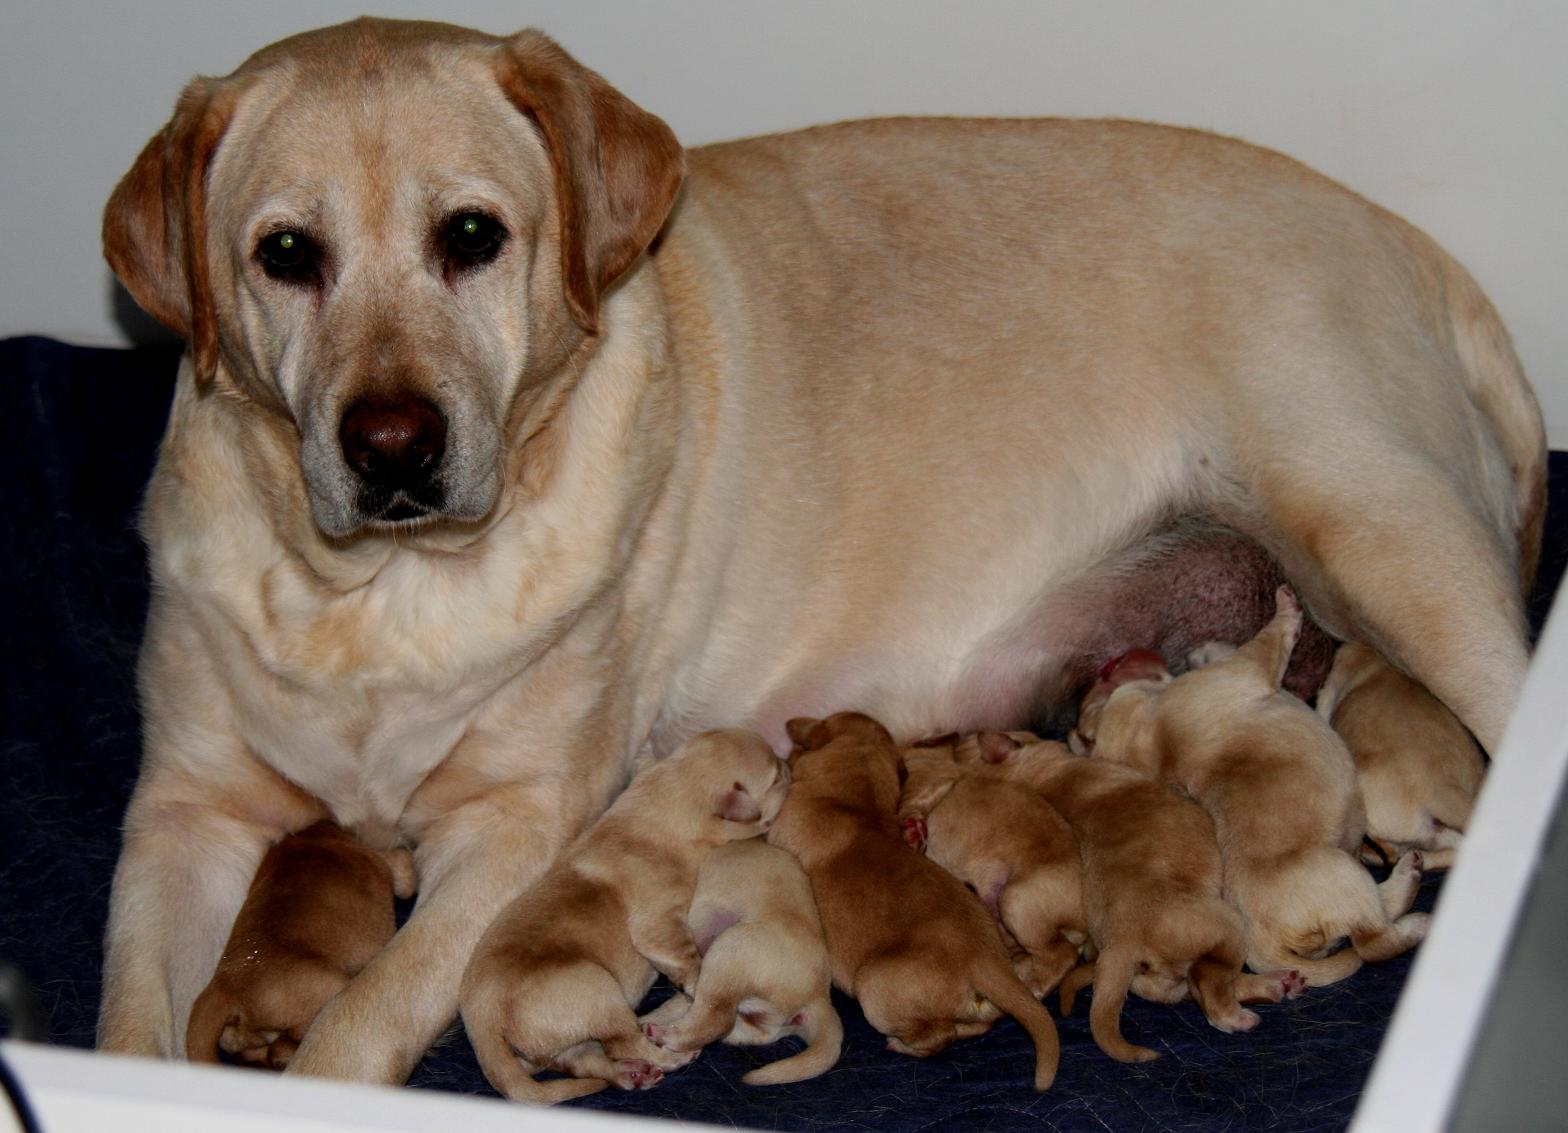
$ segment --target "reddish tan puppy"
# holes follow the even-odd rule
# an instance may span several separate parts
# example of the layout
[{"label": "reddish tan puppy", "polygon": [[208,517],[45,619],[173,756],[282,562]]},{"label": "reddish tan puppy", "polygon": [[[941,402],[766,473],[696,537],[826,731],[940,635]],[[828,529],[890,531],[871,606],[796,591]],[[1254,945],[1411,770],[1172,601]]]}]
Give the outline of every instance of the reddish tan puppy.
[{"label": "reddish tan puppy", "polygon": [[263,857],[212,980],[194,1002],[187,1032],[187,1058],[193,1062],[217,1062],[219,1048],[250,1064],[283,1070],[321,1008],[384,947],[396,929],[393,897],[411,897],[417,888],[411,855],[404,849],[378,851],[364,845],[332,822],[322,821],[282,839]]},{"label": "reddish tan puppy", "polygon": [[[595,825],[567,848],[554,866],[501,914],[482,937],[462,980],[460,1013],[487,1080],[505,1097],[546,1104],[589,1094],[613,1084],[623,1089],[648,1088],[696,1055],[663,1050],[645,1037],[634,1010],[660,971],[686,991],[696,985],[701,957],[685,921],[703,859],[715,846],[761,834],[777,814],[789,783],[788,769],[759,735],[737,730],[716,730],[696,736],[667,758],[644,767]],[[572,1077],[539,1083],[533,1075],[548,1068]]]},{"label": "reddish tan puppy", "polygon": [[1060,1058],[1055,1023],[1012,971],[999,933],[987,909],[958,880],[903,842],[898,816],[900,754],[888,732],[877,721],[857,713],[839,713],[824,720],[797,717],[787,723],[796,747],[790,759],[795,783],[768,840],[794,854],[806,871],[821,915],[835,984],[858,999],[868,1021],[888,1038],[888,1048],[919,1057],[935,1054],[957,1039],[986,1032],[1003,1011],[1020,1021],[1036,1047],[1035,1089],[1049,1088]]},{"label": "reddish tan puppy", "polygon": [[1471,734],[1448,709],[1417,682],[1391,667],[1372,648],[1347,642],[1336,653],[1332,670],[1317,697],[1317,710],[1339,734],[1352,755],[1365,808],[1368,837],[1378,846],[1378,856],[1363,850],[1362,859],[1395,861],[1412,848],[1421,850],[1423,869],[1445,869],[1452,865],[1484,776],[1483,757]]},{"label": "reddish tan puppy", "polygon": [[733,1045],[764,1046],[793,1035],[806,1042],[804,1051],[746,1073],[741,1080],[753,1086],[801,1081],[824,1073],[838,1061],[843,1039],[842,1024],[830,998],[831,972],[822,928],[808,880],[793,856],[757,838],[716,848],[703,862],[687,922],[703,958],[693,1001],[679,994],[642,1019],[645,1033],[658,1045],[676,1051],[695,1051],[719,1039]]},{"label": "reddish tan puppy", "polygon": [[962,772],[951,745],[905,749],[906,777],[899,810],[907,840],[919,841],[928,857],[973,889],[1021,948],[1013,957],[1014,970],[1037,997],[1048,993],[1074,965],[1087,936],[1081,889],[1082,868],[1076,841],[1067,822],[1036,792],[1019,783]]},{"label": "reddish tan puppy", "polygon": [[[1384,960],[1409,949],[1425,935],[1428,916],[1408,912],[1419,884],[1419,857],[1409,853],[1398,861],[1390,878],[1379,887],[1353,855],[1359,851],[1365,822],[1352,759],[1328,723],[1279,685],[1301,624],[1301,609],[1288,587],[1279,588],[1275,617],[1258,635],[1228,657],[1174,679],[1134,679],[1111,692],[1098,716],[1096,735],[1083,735],[1098,755],[1126,763],[1188,791],[1213,817],[1224,861],[1226,892],[1248,918],[1247,962],[1255,968],[1295,966],[1312,986],[1347,978],[1365,961]],[[1330,955],[1329,950],[1348,936],[1352,947]]]},{"label": "reddish tan puppy", "polygon": [[1041,741],[1027,733],[984,732],[963,742],[957,752],[962,763],[990,765],[989,773],[1036,788],[1072,828],[1081,856],[1084,913],[1096,962],[1071,972],[1062,982],[1062,1012],[1069,1013],[1077,991],[1092,979],[1091,1030],[1100,1049],[1120,1061],[1147,1061],[1159,1054],[1125,1040],[1118,1021],[1129,988],[1149,1000],[1174,1004],[1192,995],[1212,1025],[1223,1031],[1245,1031],[1257,1026],[1258,1016],[1240,1005],[1247,1002],[1276,1002],[1301,990],[1300,978],[1290,970],[1244,975],[1245,925],[1239,913],[1221,897],[1221,860],[1212,822],[1202,808],[1128,767],[1076,756],[1063,744]]}]

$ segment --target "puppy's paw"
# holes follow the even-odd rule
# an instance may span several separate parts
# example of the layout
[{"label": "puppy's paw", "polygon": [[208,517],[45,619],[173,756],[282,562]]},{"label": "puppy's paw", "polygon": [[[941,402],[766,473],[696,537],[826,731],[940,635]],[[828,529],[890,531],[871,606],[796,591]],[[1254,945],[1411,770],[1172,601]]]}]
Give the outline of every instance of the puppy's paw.
[{"label": "puppy's paw", "polygon": [[1253,1029],[1260,1023],[1260,1018],[1256,1012],[1240,1007],[1236,1012],[1219,1019],[1210,1019],[1211,1024],[1224,1033],[1244,1033]]},{"label": "puppy's paw", "polygon": [[1420,879],[1424,858],[1418,850],[1411,850],[1399,858],[1390,874],[1390,880],[1409,876],[1416,880]]},{"label": "puppy's paw", "polygon": [[928,830],[925,819],[913,816],[902,819],[901,828],[904,839],[917,852],[924,853],[926,849]]},{"label": "puppy's paw", "polygon": [[657,1054],[650,1056],[649,1060],[655,1068],[663,1072],[678,1070],[694,1062],[699,1056],[701,1052],[701,1047],[689,1050],[678,1050],[667,1048],[661,1048]]},{"label": "puppy's paw", "polygon": [[645,1022],[642,1026],[643,1035],[657,1047],[664,1047],[669,1028],[659,1023]]},{"label": "puppy's paw", "polygon": [[1282,973],[1281,982],[1284,998],[1291,999],[1299,997],[1306,989],[1308,985],[1305,977],[1295,970],[1290,970]]},{"label": "puppy's paw", "polygon": [[624,1090],[639,1090],[648,1089],[659,1083],[664,1076],[663,1071],[648,1061],[640,1060],[621,1060],[616,1063],[616,1069],[611,1080],[614,1085]]}]

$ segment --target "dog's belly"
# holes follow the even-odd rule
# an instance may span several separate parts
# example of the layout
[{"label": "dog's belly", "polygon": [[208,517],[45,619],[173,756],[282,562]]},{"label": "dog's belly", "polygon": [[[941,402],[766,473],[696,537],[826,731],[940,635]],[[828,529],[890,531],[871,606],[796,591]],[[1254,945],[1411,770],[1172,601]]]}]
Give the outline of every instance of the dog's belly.
[{"label": "dog's belly", "polygon": [[[951,605],[940,622],[932,609],[908,610],[905,629],[790,674],[764,697],[753,700],[741,688],[730,691],[750,708],[742,722],[764,733],[780,752],[789,749],[783,725],[789,718],[857,708],[883,720],[900,740],[980,728],[1060,730],[1072,721],[1078,699],[1104,662],[1132,648],[1154,648],[1180,673],[1189,650],[1213,639],[1237,644],[1253,636],[1273,613],[1273,592],[1283,577],[1277,564],[1258,543],[1226,527],[1197,522],[1174,525],[1145,538],[1067,583],[1053,586],[1019,607],[1019,616],[994,626],[980,625],[962,605]],[[1309,698],[1327,673],[1334,642],[1309,620],[1295,652],[1286,686]],[[733,718],[715,705],[714,722]]]}]

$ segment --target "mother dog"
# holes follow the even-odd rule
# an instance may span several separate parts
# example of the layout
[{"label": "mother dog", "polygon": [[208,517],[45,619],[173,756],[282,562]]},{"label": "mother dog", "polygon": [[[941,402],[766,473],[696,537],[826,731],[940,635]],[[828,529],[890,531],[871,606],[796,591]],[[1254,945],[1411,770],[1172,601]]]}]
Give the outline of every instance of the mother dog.
[{"label": "mother dog", "polygon": [[279,835],[329,815],[371,843],[415,846],[422,896],[409,924],[318,1018],[289,1069],[363,1080],[400,1081],[454,1016],[458,976],[489,919],[617,792],[634,760],[718,723],[756,727],[782,745],[784,720],[856,706],[904,737],[1049,716],[1105,657],[1213,616],[1182,604],[1181,563],[1250,594],[1277,562],[1324,628],[1371,644],[1442,698],[1489,749],[1497,745],[1527,665],[1519,586],[1533,571],[1544,501],[1540,416],[1496,315],[1466,273],[1417,230],[1281,156],[1203,133],[1113,121],[898,121],[849,124],[683,152],[668,128],[536,32],[504,39],[439,25],[363,20],[274,44],[226,78],[195,80],[114,193],[104,222],[107,257],[136,300],[190,342],[144,517],[155,593],[140,672],[147,742],[112,892],[101,1046],[172,1058],[262,853]]}]

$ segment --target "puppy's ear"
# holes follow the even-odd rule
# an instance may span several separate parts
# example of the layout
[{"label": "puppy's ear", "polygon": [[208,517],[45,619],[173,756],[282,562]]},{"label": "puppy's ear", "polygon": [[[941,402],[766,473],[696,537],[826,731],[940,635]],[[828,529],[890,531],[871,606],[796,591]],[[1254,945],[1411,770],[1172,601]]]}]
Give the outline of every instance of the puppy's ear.
[{"label": "puppy's ear", "polygon": [[786,722],[786,730],[792,742],[800,749],[811,751],[825,746],[832,738],[825,720],[807,717],[796,717]]},{"label": "puppy's ear", "polygon": [[737,781],[732,784],[731,788],[720,795],[715,811],[718,817],[730,821],[745,823],[755,822],[761,819],[762,813],[760,806],[747,789],[741,782]]},{"label": "puppy's ear", "polygon": [[982,731],[977,738],[982,759],[987,763],[996,764],[1004,762],[1022,746],[1017,740],[1003,732]]},{"label": "puppy's ear", "polygon": [[210,383],[218,361],[218,344],[206,235],[206,173],[231,119],[240,89],[235,84],[200,77],[185,87],[171,121],[147,143],[129,172],[120,180],[106,207],[102,232],[105,257],[121,282],[147,313],[188,340],[198,383]]},{"label": "puppy's ear", "polygon": [[510,102],[539,125],[552,160],[561,234],[562,271],[566,300],[576,322],[588,333],[596,333],[601,294],[642,254],[663,225],[684,177],[684,152],[667,124],[625,98],[596,73],[584,67],[542,33],[527,29],[506,42],[497,64],[497,77]]}]

